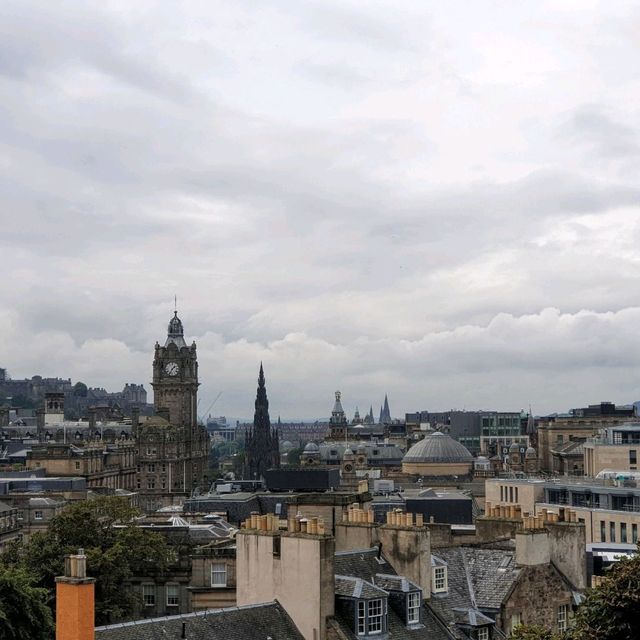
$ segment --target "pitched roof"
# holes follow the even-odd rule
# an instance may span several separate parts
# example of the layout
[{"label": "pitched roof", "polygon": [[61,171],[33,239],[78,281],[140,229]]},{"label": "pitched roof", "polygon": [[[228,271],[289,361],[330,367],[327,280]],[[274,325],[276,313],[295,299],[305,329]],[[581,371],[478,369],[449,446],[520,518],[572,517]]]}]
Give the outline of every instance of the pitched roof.
[{"label": "pitched roof", "polygon": [[360,578],[349,576],[335,575],[335,594],[339,596],[344,596],[348,597],[365,599],[386,597],[389,594],[384,589],[380,588],[369,582]]},{"label": "pitched roof", "polygon": [[[378,548],[335,553],[336,595],[348,595],[349,584],[345,581],[349,575],[353,581],[356,577],[365,584],[370,583],[369,588],[377,589],[374,584],[383,588],[377,590],[384,594],[387,590],[398,591],[411,591],[419,588],[403,576],[399,576],[382,555],[378,561]],[[435,615],[423,606],[421,612],[423,626],[416,628],[408,628],[394,611],[392,607],[388,607],[389,637],[395,640],[410,640],[424,638],[431,640],[451,640],[455,637],[449,632],[445,624],[439,621]],[[330,621],[328,638],[343,638],[358,639],[347,622],[338,617]],[[337,627],[339,635],[332,633]],[[359,597],[377,597],[363,595]]]},{"label": "pitched roof", "polygon": [[211,640],[215,638],[223,638],[227,640],[265,640],[269,636],[278,640],[303,640],[304,636],[298,631],[290,617],[277,601],[264,604],[206,611],[167,617],[142,620],[105,626],[96,628],[95,640],[155,640],[159,638],[181,638],[182,625],[186,623],[187,639],[192,640]]},{"label": "pitched roof", "polygon": [[395,591],[408,592],[421,590],[421,588],[407,579],[407,578],[403,576],[384,574],[377,574],[374,578],[374,583],[378,586],[388,591]]},{"label": "pitched roof", "polygon": [[[433,594],[427,606],[431,608],[434,614],[448,624],[451,632],[457,637],[463,637],[455,624],[463,622],[462,618],[471,616],[477,621],[480,615],[491,615],[493,611],[498,612],[502,603],[520,574],[521,569],[515,567],[514,554],[513,550],[468,547],[438,548],[438,557],[447,564],[448,592]],[[488,621],[478,623],[484,624]]]},{"label": "pitched roof", "polygon": [[372,548],[370,549],[343,552],[335,553],[335,574],[338,575],[357,577],[371,582],[377,574],[383,574],[396,575],[397,573],[382,555],[378,560],[378,548]]},{"label": "pitched roof", "polygon": [[554,447],[551,451],[552,454],[556,454],[562,456],[577,456],[579,457],[584,455],[584,447],[585,439],[575,439],[577,440],[572,440],[559,447]]},{"label": "pitched roof", "polygon": [[15,508],[11,506],[6,503],[0,501],[0,513],[3,512],[10,511],[14,509]]}]

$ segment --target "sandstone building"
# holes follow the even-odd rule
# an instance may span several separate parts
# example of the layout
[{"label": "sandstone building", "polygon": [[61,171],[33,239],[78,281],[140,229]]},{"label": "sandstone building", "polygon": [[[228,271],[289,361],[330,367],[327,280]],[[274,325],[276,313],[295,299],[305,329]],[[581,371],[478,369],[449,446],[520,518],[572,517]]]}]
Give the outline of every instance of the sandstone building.
[{"label": "sandstone building", "polygon": [[208,435],[205,428],[198,423],[197,413],[198,367],[195,341],[189,346],[185,343],[183,325],[176,312],[168,325],[168,335],[163,346],[156,342],[153,363],[154,417],[140,419],[139,424],[132,425],[138,446],[138,470],[136,480],[142,509],[151,511],[170,504],[181,502],[192,494],[193,490],[203,485],[208,467]]}]

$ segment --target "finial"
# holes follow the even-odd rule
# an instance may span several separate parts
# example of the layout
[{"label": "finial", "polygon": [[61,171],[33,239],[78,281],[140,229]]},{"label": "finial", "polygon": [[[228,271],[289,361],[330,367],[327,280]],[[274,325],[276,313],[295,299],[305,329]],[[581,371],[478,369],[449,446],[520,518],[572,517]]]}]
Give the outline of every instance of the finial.
[{"label": "finial", "polygon": [[174,312],[177,316],[177,296],[178,295],[174,294]]}]

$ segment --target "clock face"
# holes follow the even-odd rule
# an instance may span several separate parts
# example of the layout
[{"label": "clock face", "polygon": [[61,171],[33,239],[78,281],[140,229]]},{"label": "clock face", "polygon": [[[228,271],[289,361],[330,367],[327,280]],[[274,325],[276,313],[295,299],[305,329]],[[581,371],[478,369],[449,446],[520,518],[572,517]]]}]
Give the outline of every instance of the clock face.
[{"label": "clock face", "polygon": [[172,376],[176,376],[179,372],[179,365],[174,362],[170,362],[165,365],[165,371],[168,375]]}]

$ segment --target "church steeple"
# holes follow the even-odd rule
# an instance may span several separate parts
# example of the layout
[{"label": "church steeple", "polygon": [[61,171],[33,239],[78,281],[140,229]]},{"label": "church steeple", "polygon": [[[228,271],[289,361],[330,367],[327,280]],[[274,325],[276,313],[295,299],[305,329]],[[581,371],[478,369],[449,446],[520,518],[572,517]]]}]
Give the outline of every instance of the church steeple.
[{"label": "church steeple", "polygon": [[392,420],[391,417],[388,399],[387,394],[385,394],[384,403],[381,409],[380,414],[380,418],[379,422],[382,424],[390,424]]}]

